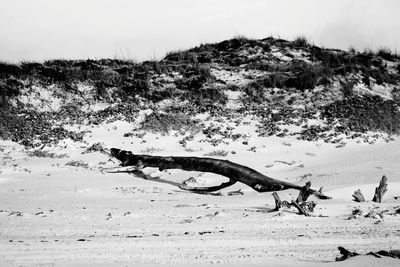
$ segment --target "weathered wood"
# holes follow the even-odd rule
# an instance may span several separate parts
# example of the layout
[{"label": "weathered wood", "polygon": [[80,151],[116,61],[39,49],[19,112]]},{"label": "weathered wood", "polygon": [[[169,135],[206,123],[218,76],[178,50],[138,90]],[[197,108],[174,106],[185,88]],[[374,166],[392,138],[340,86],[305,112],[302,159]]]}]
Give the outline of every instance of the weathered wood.
[{"label": "weathered wood", "polygon": [[337,261],[343,261],[351,257],[357,256],[361,254],[355,253],[357,252],[352,252],[344,248],[339,246],[338,248],[341,255],[341,257],[337,257],[336,260]]},{"label": "weathered wood", "polygon": [[182,189],[185,190],[200,193],[205,193],[217,191],[230,186],[236,183],[238,181],[231,179],[229,181],[221,184],[217,186],[201,187],[195,187],[188,185],[190,184],[185,182],[178,186]]},{"label": "weathered wood", "polygon": [[365,200],[365,199],[360,189],[357,189],[352,196],[353,196],[354,200],[357,202],[364,202]]},{"label": "weathered wood", "polygon": [[311,202],[302,201],[300,196],[305,196],[304,191],[312,185],[309,181],[303,188],[302,191],[300,191],[299,195],[298,200],[294,201],[293,199],[291,202],[286,201],[282,201],[276,191],[272,195],[274,198],[276,207],[275,205],[274,211],[278,211],[283,207],[290,208],[293,206],[298,210],[300,215],[311,216],[313,216],[309,213],[314,211],[313,210],[316,204],[314,202],[310,201]]},{"label": "weathered wood", "polygon": [[296,201],[292,200],[291,204],[300,212],[298,213],[306,216],[311,216],[309,212],[305,209],[304,210],[304,206],[302,206],[298,203]]},{"label": "weathered wood", "polygon": [[307,201],[308,198],[311,194],[312,193],[311,188],[311,183],[312,182],[308,181],[305,186],[302,187],[296,200],[297,203],[300,204],[301,204]]},{"label": "weathered wood", "polygon": [[279,211],[282,206],[282,202],[280,198],[276,192],[273,192],[272,196],[274,197],[275,202],[275,206],[274,211]]},{"label": "weathered wood", "polygon": [[[121,161],[121,166],[135,166],[139,165],[143,168],[148,167],[155,167],[161,170],[170,169],[180,169],[190,171],[212,172],[229,178],[231,180],[218,186],[208,187],[192,187],[187,185],[183,185],[179,188],[186,190],[197,192],[210,192],[222,189],[231,185],[238,181],[247,185],[259,192],[263,192],[278,191],[288,189],[293,189],[302,190],[301,186],[272,178],[264,175],[248,167],[231,162],[227,160],[223,160],[210,158],[196,157],[183,157],[165,156],[167,157],[149,155],[135,154],[131,152],[115,148],[111,148],[110,153],[111,155]],[[309,188],[309,192],[310,192],[320,198],[324,199],[328,199],[331,197],[326,196],[320,192]]]},{"label": "weathered wood", "polygon": [[[391,250],[387,251],[383,250],[379,250],[381,251],[372,252],[372,251],[363,255],[370,255],[375,257],[380,258],[383,256],[387,257],[396,258],[400,259],[400,250]],[[336,258],[336,261],[343,261],[349,258],[362,255],[356,252],[352,252],[342,247],[338,247],[341,256]]]},{"label": "weathered wood", "polygon": [[376,202],[381,203],[383,196],[387,191],[387,178],[384,174],[380,181],[379,186],[375,189],[375,193],[372,201]]}]

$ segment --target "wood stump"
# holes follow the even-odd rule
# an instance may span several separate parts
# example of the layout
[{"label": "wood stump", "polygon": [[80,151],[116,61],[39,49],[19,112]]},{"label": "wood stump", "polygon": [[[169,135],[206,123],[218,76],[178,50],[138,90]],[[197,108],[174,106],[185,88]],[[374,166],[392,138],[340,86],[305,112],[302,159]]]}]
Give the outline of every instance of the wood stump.
[{"label": "wood stump", "polygon": [[386,193],[387,189],[387,178],[384,174],[380,181],[379,186],[375,189],[375,193],[373,198],[372,201],[376,202],[381,203],[383,196]]}]

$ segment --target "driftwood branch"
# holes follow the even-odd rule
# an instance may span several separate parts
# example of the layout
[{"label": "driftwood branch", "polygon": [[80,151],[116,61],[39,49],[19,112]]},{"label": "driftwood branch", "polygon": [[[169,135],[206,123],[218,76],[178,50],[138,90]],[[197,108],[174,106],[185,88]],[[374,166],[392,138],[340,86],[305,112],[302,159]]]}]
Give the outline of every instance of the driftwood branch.
[{"label": "driftwood branch", "polygon": [[358,202],[364,202],[365,200],[365,199],[360,189],[359,189],[355,191],[353,195],[352,195],[355,201]]},{"label": "driftwood branch", "polygon": [[274,197],[275,202],[275,206],[274,211],[279,211],[282,206],[282,202],[279,196],[276,192],[273,192],[272,196]]},{"label": "driftwood branch", "polygon": [[231,179],[229,181],[221,184],[217,186],[201,187],[194,187],[189,185],[189,183],[185,182],[178,187],[182,189],[199,193],[205,193],[217,191],[230,186],[236,183],[238,181]]},{"label": "driftwood branch", "polygon": [[383,196],[386,193],[387,189],[387,177],[384,175],[381,179],[379,185],[375,190],[375,193],[372,201],[376,202],[381,203]]},{"label": "driftwood branch", "polygon": [[275,207],[274,211],[278,211],[282,206],[289,208],[293,206],[294,207],[299,211],[299,214],[307,216],[312,216],[309,212],[313,212],[314,208],[316,205],[313,201],[307,202],[308,197],[311,195],[310,189],[311,185],[311,182],[307,182],[305,186],[301,189],[297,198],[295,202],[293,199],[290,203],[286,201],[281,201],[281,200],[279,196],[275,191],[272,195],[274,197],[275,201]]},{"label": "driftwood branch", "polygon": [[300,204],[306,201],[311,194],[311,183],[309,180],[304,187],[302,187],[296,200],[296,202]]},{"label": "driftwood branch", "polygon": [[[221,185],[209,187],[193,187],[183,184],[179,187],[182,189],[197,192],[212,192],[229,186],[239,181],[249,186],[259,192],[265,192],[278,191],[288,189],[295,189],[300,190],[304,187],[298,185],[275,179],[262,174],[248,167],[225,160],[199,157],[183,157],[165,156],[167,157],[158,156],[135,154],[131,152],[115,148],[111,148],[110,152],[112,156],[120,160],[122,166],[135,166],[139,165],[143,168],[148,167],[155,167],[160,169],[161,171],[167,169],[180,169],[188,171],[197,171],[214,173],[230,178],[229,182],[223,183]],[[326,196],[319,191],[309,189],[307,192],[323,199],[329,199],[330,197]]]}]

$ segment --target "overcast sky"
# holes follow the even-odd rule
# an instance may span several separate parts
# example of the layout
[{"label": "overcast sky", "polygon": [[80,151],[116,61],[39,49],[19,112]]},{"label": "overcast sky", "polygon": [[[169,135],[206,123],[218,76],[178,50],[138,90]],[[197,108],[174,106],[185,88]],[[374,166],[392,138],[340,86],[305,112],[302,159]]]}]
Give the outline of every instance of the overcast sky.
[{"label": "overcast sky", "polygon": [[143,60],[163,57],[167,51],[188,48],[207,42],[216,42],[231,38],[236,35],[243,35],[253,38],[264,38],[271,35],[287,39],[292,39],[299,35],[304,35],[317,45],[347,49],[352,46],[358,49],[387,47],[400,53],[400,0],[176,0],[0,0],[0,60],[16,62],[22,60],[40,60],[59,58],[121,58]]}]

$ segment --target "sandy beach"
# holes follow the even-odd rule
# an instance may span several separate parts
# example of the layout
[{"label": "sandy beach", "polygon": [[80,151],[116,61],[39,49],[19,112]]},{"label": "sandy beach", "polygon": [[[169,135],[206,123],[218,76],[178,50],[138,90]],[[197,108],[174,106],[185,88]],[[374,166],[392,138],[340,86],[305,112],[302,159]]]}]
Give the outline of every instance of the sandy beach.
[{"label": "sandy beach", "polygon": [[[130,264],[135,263],[158,264],[252,264],[283,266],[294,264],[302,266],[336,265],[335,258],[339,256],[338,245],[359,253],[400,248],[400,224],[398,219],[400,202],[400,152],[400,140],[389,142],[380,141],[373,145],[351,142],[338,148],[332,143],[300,141],[294,138],[260,137],[249,135],[247,144],[229,141],[217,148],[229,152],[222,158],[251,167],[268,176],[302,185],[309,180],[314,188],[323,187],[323,192],[334,198],[330,200],[311,199],[317,203],[313,217],[300,216],[295,209],[274,210],[275,204],[271,193],[258,193],[246,185],[238,183],[213,195],[198,194],[180,190],[178,185],[192,176],[201,184],[218,184],[226,178],[214,174],[172,170],[160,171],[149,168],[143,169],[147,179],[127,173],[106,173],[103,169],[117,166],[118,162],[99,152],[81,154],[93,143],[102,142],[104,147],[117,147],[143,154],[164,155],[204,156],[217,149],[204,141],[201,133],[185,148],[179,144],[180,137],[175,135],[147,134],[142,138],[123,137],[123,134],[134,127],[133,123],[118,122],[88,127],[91,133],[85,135],[83,142],[61,141],[59,145],[42,149],[50,153],[48,157],[36,157],[22,146],[10,141],[1,141],[0,194],[0,263],[4,265],[101,264]],[[378,259],[368,255],[347,260],[346,265],[361,266],[396,265],[397,261],[387,257]],[[373,193],[383,174],[388,177],[388,190],[382,203],[371,202]],[[289,200],[297,198],[298,190],[278,191],[281,199]],[[353,202],[352,195],[356,189],[360,189],[368,201],[361,203]],[[244,194],[231,196],[227,193],[240,190]],[[359,213],[352,215],[357,208]]]}]

